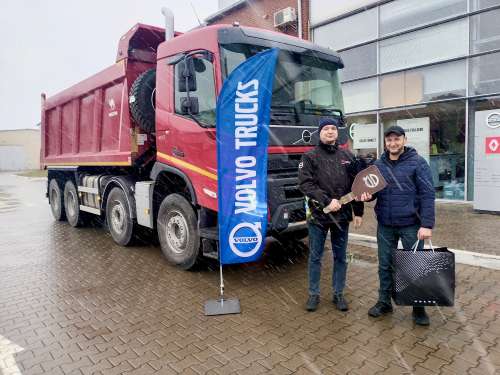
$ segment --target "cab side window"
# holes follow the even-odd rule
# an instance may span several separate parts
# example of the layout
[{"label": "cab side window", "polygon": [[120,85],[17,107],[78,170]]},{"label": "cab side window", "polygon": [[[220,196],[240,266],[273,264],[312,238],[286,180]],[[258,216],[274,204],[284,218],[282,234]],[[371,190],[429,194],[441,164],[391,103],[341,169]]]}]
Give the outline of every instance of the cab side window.
[{"label": "cab side window", "polygon": [[[206,59],[193,56],[190,65],[190,70],[194,76],[187,85],[184,82],[186,71],[186,60],[181,61],[175,65],[174,75],[175,83],[175,113],[184,116],[190,117],[189,113],[199,121],[205,125],[215,126],[216,114],[216,106],[215,81],[213,63]],[[187,89],[192,103],[197,101],[197,106],[192,104],[186,107],[186,101],[188,96]]]}]

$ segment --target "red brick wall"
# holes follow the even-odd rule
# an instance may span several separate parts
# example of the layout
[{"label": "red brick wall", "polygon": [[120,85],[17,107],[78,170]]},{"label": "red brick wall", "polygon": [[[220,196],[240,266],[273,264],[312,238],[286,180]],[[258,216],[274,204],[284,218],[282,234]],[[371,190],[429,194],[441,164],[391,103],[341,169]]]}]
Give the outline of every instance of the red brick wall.
[{"label": "red brick wall", "polygon": [[[298,36],[297,28],[299,23],[295,22],[280,28],[274,28],[274,13],[286,7],[293,7],[298,13],[297,4],[297,0],[248,0],[246,3],[232,10],[218,18],[208,23],[211,24],[231,24],[236,21],[243,26],[250,26],[262,28],[270,30],[283,32],[290,35]],[[302,24],[303,36],[304,39],[309,39],[308,30],[309,6],[309,0],[302,0],[302,19],[304,20]]]}]

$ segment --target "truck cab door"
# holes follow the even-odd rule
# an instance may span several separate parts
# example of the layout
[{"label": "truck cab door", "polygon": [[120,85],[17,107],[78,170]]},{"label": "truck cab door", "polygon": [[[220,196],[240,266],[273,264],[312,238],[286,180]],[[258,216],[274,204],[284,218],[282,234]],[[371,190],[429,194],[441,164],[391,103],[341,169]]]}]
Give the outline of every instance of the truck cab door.
[{"label": "truck cab door", "polygon": [[[158,159],[179,169],[188,176],[195,190],[200,205],[216,210],[217,204],[215,197],[217,190],[216,142],[215,131],[216,109],[216,92],[214,63],[204,55],[194,55],[183,59],[169,66],[171,82],[169,86],[170,110],[165,114],[160,131],[163,137],[158,139]],[[192,76],[185,82],[186,66],[188,66]]]}]

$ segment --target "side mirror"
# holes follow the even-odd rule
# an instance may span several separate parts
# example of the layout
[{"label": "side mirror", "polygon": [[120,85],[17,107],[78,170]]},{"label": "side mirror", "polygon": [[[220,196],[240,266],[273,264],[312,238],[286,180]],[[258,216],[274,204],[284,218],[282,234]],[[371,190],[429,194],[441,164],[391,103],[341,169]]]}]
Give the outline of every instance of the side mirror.
[{"label": "side mirror", "polygon": [[178,67],[178,84],[180,92],[195,91],[197,90],[196,76],[194,63],[192,58],[188,57],[183,60],[184,61],[179,62]]},{"label": "side mirror", "polygon": [[184,97],[180,98],[180,101],[182,114],[186,114],[197,115],[199,112],[199,104],[198,99],[199,98],[195,97],[190,96],[192,97]]}]

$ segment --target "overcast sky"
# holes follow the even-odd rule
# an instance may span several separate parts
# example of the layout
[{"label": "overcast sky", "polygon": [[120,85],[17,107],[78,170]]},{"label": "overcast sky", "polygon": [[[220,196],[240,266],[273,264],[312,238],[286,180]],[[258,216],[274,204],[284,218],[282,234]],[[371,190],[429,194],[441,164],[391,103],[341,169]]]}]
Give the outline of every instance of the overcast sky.
[{"label": "overcast sky", "polygon": [[217,0],[82,0],[76,1],[62,0],[0,0],[0,33],[2,40],[0,51],[0,129],[33,128],[40,120],[40,95],[42,91],[50,96],[113,64],[115,60],[119,38],[137,22],[155,25],[163,27],[164,23],[161,11],[162,6],[170,7],[175,16],[175,30],[186,31],[198,25],[192,5],[201,20],[217,11]]}]

